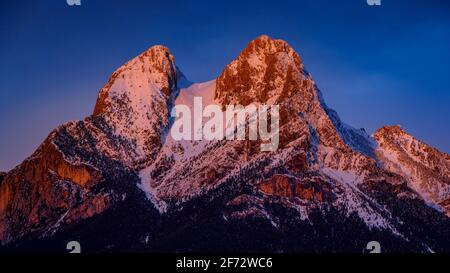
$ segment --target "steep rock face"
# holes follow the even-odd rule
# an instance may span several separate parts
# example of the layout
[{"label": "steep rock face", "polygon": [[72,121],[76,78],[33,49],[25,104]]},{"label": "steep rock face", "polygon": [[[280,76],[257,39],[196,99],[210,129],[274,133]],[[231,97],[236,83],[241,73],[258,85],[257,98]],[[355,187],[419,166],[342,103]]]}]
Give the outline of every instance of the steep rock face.
[{"label": "steep rock face", "polygon": [[297,198],[309,202],[320,202],[318,203],[326,202],[330,203],[332,199],[331,187],[328,183],[317,178],[313,179],[298,179],[287,176],[281,175],[275,175],[268,180],[261,182],[258,186],[261,191],[266,194],[284,197],[292,199]]},{"label": "steep rock face", "polygon": [[446,201],[450,196],[450,155],[443,153],[432,147],[418,140],[406,132],[399,126],[394,126],[390,127],[383,127],[374,134],[374,137],[380,145],[376,153],[386,169],[403,177],[408,181],[408,185],[422,196],[426,200],[436,205]]},{"label": "steep rock face", "polygon": [[283,40],[274,40],[264,34],[251,42],[241,53],[238,58],[226,66],[222,73],[217,79],[216,86],[215,99],[223,105],[234,104],[239,104],[246,106],[251,103],[273,103],[291,95],[295,88],[299,87],[305,79],[303,65],[298,54]]},{"label": "steep rock face", "polygon": [[[327,107],[320,92],[310,74],[305,72],[304,66],[299,56],[287,42],[280,40],[276,40],[264,35],[252,41],[238,57],[226,67],[216,82],[215,101],[223,106],[229,103],[247,105],[251,103],[280,104],[281,126],[289,123],[305,123],[297,126],[304,127],[309,132],[311,141],[314,137],[320,153],[323,147],[326,151],[321,163],[332,168],[345,170],[350,168],[360,170],[374,168],[375,164],[370,137],[364,132],[353,128],[341,122],[336,112]],[[295,138],[295,129],[290,133],[288,129],[280,134],[282,138],[290,135]]]},{"label": "steep rock face", "polygon": [[0,241],[9,242],[30,234],[36,233],[41,235],[50,232],[53,228],[57,228],[60,224],[87,218],[102,212],[108,207],[112,197],[106,191],[95,194],[90,189],[103,179],[101,172],[94,167],[85,163],[70,161],[49,137],[32,156],[6,175],[0,187]]}]

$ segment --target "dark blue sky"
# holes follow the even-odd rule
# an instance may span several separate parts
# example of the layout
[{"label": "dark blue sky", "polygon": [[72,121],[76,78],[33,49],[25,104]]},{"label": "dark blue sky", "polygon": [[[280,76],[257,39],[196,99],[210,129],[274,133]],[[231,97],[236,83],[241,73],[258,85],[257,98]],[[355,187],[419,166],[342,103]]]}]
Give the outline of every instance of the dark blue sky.
[{"label": "dark blue sky", "polygon": [[92,112],[97,93],[113,71],[125,62],[154,44],[164,44],[170,48],[178,65],[191,81],[199,82],[215,78],[221,71],[245,46],[250,40],[262,34],[286,40],[297,50],[323,93],[328,104],[337,110],[343,120],[356,127],[364,127],[371,133],[383,125],[400,124],[414,135],[446,152],[450,152],[450,77],[450,1],[382,0],[382,7],[369,7],[364,0],[350,0],[330,1],[321,0],[289,1],[200,1],[82,0],[81,7],[69,7],[64,0],[30,1],[2,0],[0,13],[0,170],[8,170],[30,155],[54,127],[68,120],[81,119]]}]

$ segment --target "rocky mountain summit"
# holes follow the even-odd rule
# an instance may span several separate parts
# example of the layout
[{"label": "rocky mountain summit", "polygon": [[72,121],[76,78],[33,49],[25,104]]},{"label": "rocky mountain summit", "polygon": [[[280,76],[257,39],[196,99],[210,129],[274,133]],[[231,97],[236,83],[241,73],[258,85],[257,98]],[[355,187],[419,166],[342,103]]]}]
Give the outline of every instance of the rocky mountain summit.
[{"label": "rocky mountain summit", "polygon": [[[66,123],[55,129],[34,153],[21,164],[6,174],[0,174],[0,240],[6,250],[64,251],[64,242],[78,239],[87,251],[99,252],[134,251],[225,251],[318,252],[333,251],[362,252],[369,241],[378,240],[386,252],[450,252],[450,156],[416,139],[397,126],[381,128],[372,136],[341,121],[337,113],[326,105],[319,89],[297,53],[287,42],[263,35],[250,42],[235,60],[228,64],[217,79],[204,83],[189,83],[175,63],[175,59],[167,48],[159,46],[152,47],[114,72],[106,85],[100,90],[93,114],[82,121]],[[204,104],[217,104],[223,109],[229,104],[280,105],[279,148],[273,152],[263,152],[259,149],[261,142],[247,140],[175,141],[169,134],[173,121],[169,114],[174,106],[181,104],[192,107],[194,97],[201,97]]]}]

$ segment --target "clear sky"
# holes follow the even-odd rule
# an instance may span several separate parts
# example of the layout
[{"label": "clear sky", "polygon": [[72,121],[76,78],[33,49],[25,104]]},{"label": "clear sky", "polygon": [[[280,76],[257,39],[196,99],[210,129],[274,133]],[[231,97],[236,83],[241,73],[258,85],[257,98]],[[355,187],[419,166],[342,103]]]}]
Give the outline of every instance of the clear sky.
[{"label": "clear sky", "polygon": [[450,152],[450,45],[450,1],[381,0],[382,5],[378,7],[368,6],[365,0],[243,1],[222,1],[82,0],[79,7],[69,7],[64,0],[1,0],[0,13],[0,170],[10,170],[33,152],[53,128],[68,120],[81,119],[92,112],[98,91],[106,82],[113,71],[125,62],[154,44],[165,44],[174,55],[176,63],[191,81],[198,82],[210,80],[218,76],[226,64],[236,57],[250,40],[262,34],[286,40],[298,51],[322,92],[328,105],[337,110],[343,120],[356,127],[364,127],[371,133],[382,126],[399,124],[415,136],[444,151]]}]

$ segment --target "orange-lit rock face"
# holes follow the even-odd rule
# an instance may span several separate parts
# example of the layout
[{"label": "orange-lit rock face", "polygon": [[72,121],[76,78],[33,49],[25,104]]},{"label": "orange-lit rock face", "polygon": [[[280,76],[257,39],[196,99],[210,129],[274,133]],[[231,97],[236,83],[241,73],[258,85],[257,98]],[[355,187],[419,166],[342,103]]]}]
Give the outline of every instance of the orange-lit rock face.
[{"label": "orange-lit rock face", "polygon": [[266,194],[290,198],[294,197],[295,187],[295,182],[290,182],[288,177],[280,175],[275,175],[275,176],[270,179],[270,180],[262,182],[263,183],[259,184],[259,189]]},{"label": "orange-lit rock face", "polygon": [[305,201],[326,202],[332,202],[331,189],[329,184],[317,178],[313,179],[305,179],[304,181],[286,176],[282,175],[274,175],[273,177],[265,181],[261,182],[258,186],[260,191],[266,194],[275,196],[284,197],[291,199],[298,198]]},{"label": "orange-lit rock face", "polygon": [[[337,115],[332,117],[331,112],[323,102],[321,95],[310,74],[306,73],[302,62],[299,56],[286,41],[272,39],[264,35],[252,41],[248,45],[235,60],[228,64],[216,81],[215,101],[223,106],[230,104],[240,104],[245,106],[251,103],[276,104],[280,106],[280,123],[281,127],[300,118],[304,124],[296,124],[304,127],[307,132],[311,125],[319,136],[320,142],[326,146],[334,147],[350,150],[337,132],[339,121]],[[298,135],[290,135],[289,131],[284,131],[280,134],[281,146]],[[356,153],[351,156],[358,156]]]},{"label": "orange-lit rock face", "polygon": [[65,180],[70,181],[79,185],[82,187],[86,187],[97,183],[101,178],[101,173],[92,167],[84,164],[73,164],[65,160],[62,154],[52,143],[49,143],[43,147],[43,150],[38,162],[30,161],[25,165],[26,175],[25,179],[32,181],[36,181],[44,179],[48,174],[48,172],[55,172],[61,180]]},{"label": "orange-lit rock face", "polygon": [[104,211],[109,205],[109,196],[103,194],[97,195],[92,194],[89,189],[101,180],[101,172],[92,167],[81,163],[76,164],[67,160],[59,149],[52,142],[52,134],[29,159],[24,161],[21,165],[4,176],[0,184],[0,240],[6,242],[14,240],[26,234],[49,227],[53,221],[60,219],[64,215],[63,220],[67,221],[83,219]]},{"label": "orange-lit rock face", "polygon": [[[12,195],[11,187],[9,185],[6,181],[6,178],[4,183],[3,181],[0,185],[0,216],[3,215],[4,210],[5,210],[8,203],[11,199]],[[0,217],[0,221],[1,223],[1,219]],[[1,229],[1,224],[0,227]]]},{"label": "orange-lit rock face", "polygon": [[268,102],[275,103],[282,96],[289,97],[301,84],[303,72],[303,66],[298,55],[285,41],[279,40],[275,40],[263,35],[254,40],[243,50],[238,58],[226,67],[216,81],[216,90],[215,97],[222,105],[235,104],[240,104],[245,106],[253,102]]}]

